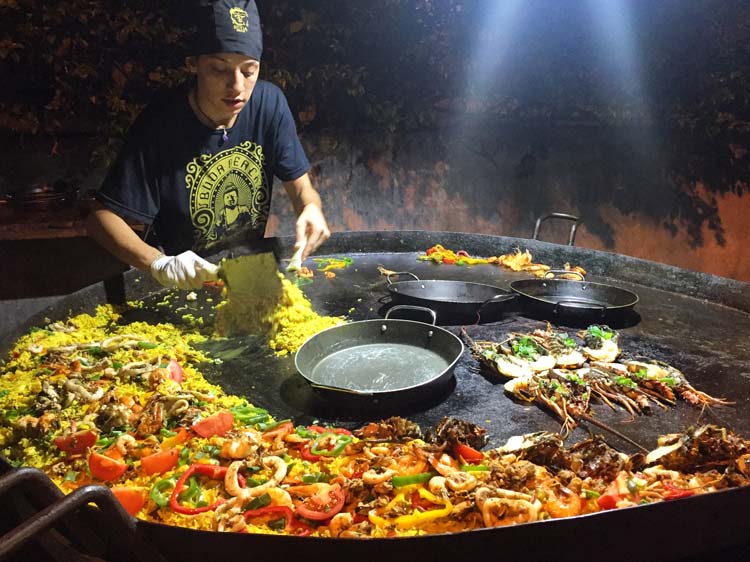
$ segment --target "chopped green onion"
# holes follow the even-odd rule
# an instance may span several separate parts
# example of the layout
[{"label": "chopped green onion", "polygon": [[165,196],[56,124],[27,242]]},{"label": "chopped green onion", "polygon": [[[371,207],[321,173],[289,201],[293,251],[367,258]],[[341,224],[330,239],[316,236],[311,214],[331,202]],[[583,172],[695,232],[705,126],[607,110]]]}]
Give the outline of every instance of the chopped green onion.
[{"label": "chopped green onion", "polygon": [[594,499],[600,497],[601,494],[597,492],[594,490],[589,490],[587,489],[582,491],[587,499]]},{"label": "chopped green onion", "polygon": [[425,473],[421,473],[412,475],[398,476],[393,476],[392,481],[393,486],[397,488],[416,484],[420,484],[428,482],[433,476],[433,474],[429,472]]},{"label": "chopped green onion", "polygon": [[254,510],[263,507],[267,506],[271,503],[272,499],[268,493],[264,493],[264,494],[255,498],[249,502],[246,506],[246,510]]},{"label": "chopped green onion", "polygon": [[155,349],[159,345],[154,343],[146,341],[141,341],[137,342],[138,347],[142,349]]},{"label": "chopped green onion", "polygon": [[272,530],[279,531],[283,530],[286,526],[286,518],[284,517],[278,518],[280,519],[272,520],[267,522],[267,526]]},{"label": "chopped green onion", "polygon": [[319,472],[315,473],[302,475],[302,479],[303,483],[307,484],[320,483],[327,483],[330,481],[331,475],[326,473]]}]

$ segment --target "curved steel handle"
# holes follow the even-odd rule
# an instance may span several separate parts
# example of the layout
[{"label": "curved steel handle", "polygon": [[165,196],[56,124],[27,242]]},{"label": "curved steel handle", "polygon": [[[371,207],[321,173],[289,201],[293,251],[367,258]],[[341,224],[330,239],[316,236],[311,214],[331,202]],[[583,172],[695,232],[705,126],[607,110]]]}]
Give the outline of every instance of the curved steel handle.
[{"label": "curved steel handle", "polygon": [[407,271],[402,271],[404,272],[397,272],[389,273],[386,277],[389,285],[393,284],[393,281],[391,280],[391,276],[409,275],[413,277],[414,279],[415,280],[420,281],[419,277],[412,273]]},{"label": "curved steel handle", "polygon": [[373,392],[367,392],[346,388],[328,385],[318,384],[320,383],[309,382],[309,385],[314,388],[319,389],[337,392],[341,392],[351,394],[362,396],[372,396]]},{"label": "curved steel handle", "polygon": [[389,319],[390,316],[393,311],[404,310],[411,310],[428,314],[432,318],[430,324],[436,325],[437,317],[435,311],[429,308],[419,306],[411,305],[397,305],[392,307],[387,311],[385,315],[385,319]]},{"label": "curved steel handle", "polygon": [[549,278],[555,278],[559,275],[574,275],[579,277],[581,281],[585,281],[585,276],[581,273],[577,271],[565,270],[553,270],[551,269],[544,273],[544,278],[548,278],[551,273],[552,277]]},{"label": "curved steel handle", "polygon": [[542,217],[537,218],[532,238],[537,241],[541,223],[552,218],[574,221],[569,233],[568,245],[573,246],[574,244],[575,237],[578,224],[581,220],[580,218],[574,215],[563,213],[554,212]]},{"label": "curved steel handle", "polygon": [[503,294],[498,294],[486,300],[481,304],[477,310],[478,313],[485,305],[492,303],[497,303],[509,301],[517,298],[517,294],[511,293],[501,293]]},{"label": "curved steel handle", "polygon": [[[566,307],[580,309],[583,307],[574,305],[579,305],[582,303],[579,301],[571,300],[567,301],[565,300],[561,300],[556,302],[553,308],[553,314],[559,314],[560,312],[557,307]],[[604,318],[608,309],[606,305],[592,303],[584,303],[586,308],[591,309],[601,309],[601,318]]]}]

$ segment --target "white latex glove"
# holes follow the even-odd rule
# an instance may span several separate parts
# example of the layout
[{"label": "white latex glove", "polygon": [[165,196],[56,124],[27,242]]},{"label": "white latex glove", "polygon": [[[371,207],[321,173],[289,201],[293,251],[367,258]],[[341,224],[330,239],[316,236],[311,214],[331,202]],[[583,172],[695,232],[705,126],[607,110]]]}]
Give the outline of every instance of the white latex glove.
[{"label": "white latex glove", "polygon": [[158,282],[165,286],[188,290],[201,288],[204,282],[217,279],[219,267],[207,261],[191,251],[186,251],[176,256],[169,256],[163,255],[155,259],[150,266],[151,273]]}]

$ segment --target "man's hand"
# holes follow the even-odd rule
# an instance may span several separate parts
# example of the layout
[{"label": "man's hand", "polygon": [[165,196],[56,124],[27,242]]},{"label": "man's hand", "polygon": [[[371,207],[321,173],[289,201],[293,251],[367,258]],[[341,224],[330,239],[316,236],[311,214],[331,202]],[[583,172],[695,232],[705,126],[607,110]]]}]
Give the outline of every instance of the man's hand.
[{"label": "man's hand", "polygon": [[180,289],[196,289],[201,287],[204,282],[218,279],[218,266],[207,261],[191,251],[186,251],[176,256],[168,256],[162,255],[156,258],[150,265],[150,272],[157,281],[166,287],[176,287]]},{"label": "man's hand", "polygon": [[330,232],[326,220],[320,207],[314,203],[307,204],[299,215],[296,222],[296,233],[295,250],[304,247],[301,260],[305,260],[308,255],[312,253],[326,240],[330,237]]}]

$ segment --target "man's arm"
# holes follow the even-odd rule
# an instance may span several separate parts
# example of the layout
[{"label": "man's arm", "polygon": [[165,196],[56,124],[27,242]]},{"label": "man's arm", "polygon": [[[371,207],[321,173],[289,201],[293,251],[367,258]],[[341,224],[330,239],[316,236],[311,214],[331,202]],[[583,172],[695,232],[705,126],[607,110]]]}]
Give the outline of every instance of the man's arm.
[{"label": "man's arm", "polygon": [[97,202],[86,220],[86,225],[89,235],[107,250],[123,262],[149,273],[162,285],[182,289],[196,289],[201,287],[204,282],[217,279],[218,267],[205,260],[190,250],[175,256],[165,256],[156,248],[144,242],[121,217]]},{"label": "man's arm", "polygon": [[147,272],[150,266],[161,253],[158,249],[144,242],[121,217],[97,202],[92,209],[85,224],[90,236],[113,255],[127,264]]},{"label": "man's arm", "polygon": [[283,184],[297,214],[295,249],[305,244],[302,259],[304,259],[313,252],[326,240],[330,237],[330,231],[323,213],[321,200],[319,194],[313,187],[307,173],[296,179]]}]

